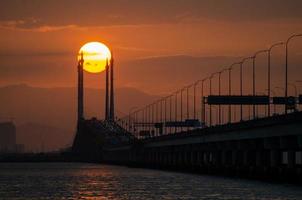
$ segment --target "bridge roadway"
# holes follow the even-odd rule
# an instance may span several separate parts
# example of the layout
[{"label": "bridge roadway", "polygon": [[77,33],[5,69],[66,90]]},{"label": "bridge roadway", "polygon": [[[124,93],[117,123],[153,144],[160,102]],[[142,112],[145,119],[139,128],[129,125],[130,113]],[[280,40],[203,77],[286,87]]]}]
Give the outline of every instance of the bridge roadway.
[{"label": "bridge roadway", "polygon": [[133,166],[190,171],[214,174],[223,174],[245,176],[256,178],[268,178],[292,180],[301,182],[302,178],[302,112],[297,112],[286,115],[278,115],[267,118],[253,120],[188,131],[179,133],[134,141],[130,144],[123,144],[104,147],[102,152],[103,162]]}]

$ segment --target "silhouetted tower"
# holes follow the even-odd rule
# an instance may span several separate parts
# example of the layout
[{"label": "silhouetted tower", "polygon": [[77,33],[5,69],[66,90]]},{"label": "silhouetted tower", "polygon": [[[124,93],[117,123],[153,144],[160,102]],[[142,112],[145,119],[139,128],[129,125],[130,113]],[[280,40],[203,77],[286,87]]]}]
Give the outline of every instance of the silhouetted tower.
[{"label": "silhouetted tower", "polygon": [[110,116],[109,111],[109,70],[108,57],[106,60],[106,64],[105,68],[106,72],[106,79],[105,94],[105,120],[109,120]]},{"label": "silhouetted tower", "polygon": [[81,52],[80,59],[78,62],[78,119],[78,123],[82,120],[84,119],[84,108],[83,106],[84,102],[83,97],[84,93],[83,86],[83,67],[84,61],[83,56],[83,52]]},{"label": "silhouetted tower", "polygon": [[111,53],[110,70],[110,120],[114,121],[115,116],[114,111],[114,70],[113,65],[114,67],[114,62],[112,53]]}]

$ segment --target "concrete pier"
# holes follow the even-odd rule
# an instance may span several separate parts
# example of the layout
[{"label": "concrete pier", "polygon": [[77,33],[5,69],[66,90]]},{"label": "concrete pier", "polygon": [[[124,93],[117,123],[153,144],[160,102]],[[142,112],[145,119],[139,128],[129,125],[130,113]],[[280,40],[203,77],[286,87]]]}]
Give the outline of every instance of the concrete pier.
[{"label": "concrete pier", "polygon": [[268,118],[208,128],[190,131],[172,135],[165,135],[160,137],[144,139],[139,141],[134,145],[124,145],[105,148],[103,154],[104,162],[121,164],[133,166],[179,170],[192,172],[241,176],[260,179],[264,178],[301,182],[302,178],[301,174],[302,170],[302,113],[293,113],[288,115],[276,116]]}]

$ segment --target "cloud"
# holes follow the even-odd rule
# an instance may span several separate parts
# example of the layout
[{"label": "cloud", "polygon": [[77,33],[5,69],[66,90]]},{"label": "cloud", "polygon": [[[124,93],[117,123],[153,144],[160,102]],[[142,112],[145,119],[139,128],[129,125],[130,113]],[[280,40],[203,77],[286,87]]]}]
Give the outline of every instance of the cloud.
[{"label": "cloud", "polygon": [[302,6],[302,1],[298,0],[292,0],[288,1],[280,0],[255,0],[251,1],[233,0],[224,1],[220,0],[168,0],[164,1],[160,0],[145,1],[137,0],[110,0],[112,1],[105,0],[42,0],[28,0],[24,1],[18,0],[0,0],[0,21],[5,22],[6,27],[15,27],[27,29],[34,29],[40,26],[42,31],[49,30],[49,27],[56,27],[55,30],[71,26],[87,27],[88,26],[111,26],[151,24],[174,23],[191,23],[198,22],[202,19],[209,20],[236,21],[261,21],[265,20],[296,19],[302,19],[302,14],[300,10]]},{"label": "cloud", "polygon": [[66,25],[50,26],[42,23],[42,21],[34,18],[29,18],[25,19],[13,20],[0,21],[0,28],[3,29],[25,31],[45,32],[54,31],[64,30],[67,29],[78,28],[78,26],[70,24],[71,25]]},{"label": "cloud", "polygon": [[39,26],[39,20],[32,18],[29,18],[25,19],[10,20],[6,20],[0,21],[0,26],[4,28],[20,28],[24,29],[31,28]]}]

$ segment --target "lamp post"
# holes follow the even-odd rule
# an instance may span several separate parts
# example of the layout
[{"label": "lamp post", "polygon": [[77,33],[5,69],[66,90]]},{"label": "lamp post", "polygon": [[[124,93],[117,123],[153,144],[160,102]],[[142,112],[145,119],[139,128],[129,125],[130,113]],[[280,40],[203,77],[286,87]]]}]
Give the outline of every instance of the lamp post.
[{"label": "lamp post", "polygon": [[[229,78],[228,82],[229,86],[228,93],[229,91],[229,96],[231,96],[231,75],[232,67],[228,68],[228,80]],[[229,103],[228,110],[228,122],[231,123],[231,106]]]},{"label": "lamp post", "polygon": [[210,77],[207,77],[201,80],[201,98],[202,102],[201,111],[201,122],[205,124],[205,109],[204,94],[204,82]]},{"label": "lamp post", "polygon": [[[160,117],[159,118],[158,104],[159,100],[158,99],[155,103],[155,124],[158,124]],[[155,132],[158,132],[156,130],[155,128]],[[159,135],[159,130],[158,133]]]},{"label": "lamp post", "polygon": [[[240,95],[243,96],[243,66],[244,62],[250,59],[252,59],[252,57],[248,57],[246,58],[245,58],[239,63],[240,67]],[[241,103],[240,108],[240,121],[244,120],[243,119],[243,107]]]},{"label": "lamp post", "polygon": [[294,88],[295,102],[295,109],[294,109],[296,113],[297,109],[296,106],[297,100],[295,99],[299,97],[297,97],[298,95],[297,86],[293,83],[288,83],[288,85],[293,87]]},{"label": "lamp post", "polygon": [[167,115],[167,98],[169,97],[165,97],[164,100],[164,122],[163,124],[165,128],[164,134],[165,133],[166,135],[167,131],[166,127]]},{"label": "lamp post", "polygon": [[129,131],[130,133],[132,128],[131,124],[132,120],[131,119],[131,115],[134,113],[132,112],[133,110],[138,108],[139,107],[135,106],[130,108],[128,114],[129,112],[128,117]]},{"label": "lamp post", "polygon": [[[302,34],[295,34],[291,36],[287,39],[286,44],[286,58],[285,73],[285,97],[287,100],[288,94],[288,50],[289,42],[293,39],[297,37],[302,37]],[[287,108],[285,104],[285,114],[287,114]]]},{"label": "lamp post", "polygon": [[161,98],[158,100],[159,106],[158,105],[159,111],[158,122],[162,128],[159,128],[159,134],[162,135],[163,133],[163,129],[164,131],[163,126],[163,104],[164,98]]},{"label": "lamp post", "polygon": [[[223,69],[222,71],[218,72],[218,95],[221,96],[221,75],[223,72],[229,70],[227,69]],[[222,121],[221,118],[221,105],[218,106],[219,114],[219,123],[220,125]]]},{"label": "lamp post", "polygon": [[[234,66],[240,64],[240,62],[238,63],[239,62],[235,63],[234,63],[228,68],[227,69],[229,73],[228,72],[228,77],[229,81],[228,79],[229,85],[229,96],[231,96],[232,90],[231,83],[232,85],[231,78],[232,80],[231,75],[231,73]],[[228,119],[229,123],[231,123],[231,119],[232,115],[231,110],[231,104],[229,104],[228,113]]]},{"label": "lamp post", "polygon": [[[180,114],[181,116],[180,115],[181,123],[183,123],[183,91],[187,88],[185,87],[181,89],[180,92]],[[181,133],[183,130],[183,126],[181,126]]]},{"label": "lamp post", "polygon": [[[217,106],[213,106],[215,105],[211,106],[214,108],[214,114],[216,111],[216,115],[215,113],[216,116],[216,119],[215,120],[217,124],[218,120],[218,111]],[[211,112],[209,107],[208,109],[207,107],[208,112]],[[212,120],[210,119],[209,119],[210,121]],[[209,114],[209,116],[210,116],[210,115]]]},{"label": "lamp post", "polygon": [[[256,88],[255,73],[255,69],[256,59],[257,55],[262,53],[269,52],[269,50],[264,49],[266,50],[261,50],[256,52],[252,58],[253,60],[253,97],[257,96],[256,95]],[[255,120],[256,112],[256,106],[253,102],[253,117]]]},{"label": "lamp post", "polygon": [[[169,98],[169,120],[171,124],[172,118],[172,99],[173,95],[170,95]],[[170,129],[169,134],[173,133],[172,132],[172,128],[170,123],[170,126],[169,131]]]},{"label": "lamp post", "polygon": [[154,128],[155,123],[154,125],[155,122],[154,117],[154,111],[155,103],[152,103],[151,106],[151,114],[152,112],[151,117],[151,123],[152,125],[153,137],[155,133],[155,128],[154,130],[155,126]]},{"label": "lamp post", "polygon": [[[281,45],[284,45],[284,42],[278,42],[280,43],[276,43],[272,45],[271,46],[268,50],[268,86],[267,93],[268,91],[268,96],[270,96],[271,86],[271,53],[273,48]],[[271,116],[270,105],[268,105],[268,116]]]},{"label": "lamp post", "polygon": [[[232,78],[231,75],[233,67],[236,65],[239,65],[240,67],[240,91],[241,97],[243,94],[243,75],[242,71],[243,65],[244,62],[249,59],[253,59],[253,61],[255,56],[253,57],[249,57],[245,58],[240,62],[233,63],[229,68],[222,70],[224,71],[228,71],[228,82],[229,88],[228,95],[231,96],[232,90],[232,86],[231,88],[232,82],[231,83]],[[232,115],[231,110],[231,104],[229,104],[228,115],[228,120],[230,124],[231,122]],[[242,112],[243,114],[242,108],[242,104],[241,107],[241,120],[243,119]],[[253,72],[253,77],[255,77],[254,73],[254,69]],[[254,82],[253,80],[253,85],[255,85]],[[253,90],[254,92],[254,89]]]},{"label": "lamp post", "polygon": [[162,106],[164,98],[162,98],[158,101],[160,102],[160,120],[159,120],[161,124],[163,121],[163,104]]},{"label": "lamp post", "polygon": [[151,124],[152,126],[151,117],[151,105],[150,103],[147,107],[148,112],[147,116],[148,114],[147,125],[148,123],[148,128],[149,136],[151,136]]},{"label": "lamp post", "polygon": [[189,102],[190,104],[189,99],[189,90],[192,85],[190,85],[186,87],[187,96],[186,94],[187,98],[187,119],[191,118],[190,117],[190,115],[189,104],[190,106]]},{"label": "lamp post", "polygon": [[144,128],[145,132],[149,131],[148,130],[149,124],[149,105],[146,105],[145,108],[145,120],[144,125],[145,123]]},{"label": "lamp post", "polygon": [[[212,95],[212,77],[213,79],[215,75],[220,73],[218,72],[216,72],[212,74],[211,75],[209,78],[210,86],[209,84],[210,95]],[[210,126],[212,126],[212,105],[210,105]]]},{"label": "lamp post", "polygon": [[[278,89],[283,92],[286,90],[282,87],[275,87],[275,89]],[[281,112],[281,114],[282,114],[282,113]]]},{"label": "lamp post", "polygon": [[[299,100],[300,100],[299,95],[300,97],[301,92],[300,94],[300,88],[301,87],[297,88],[298,96]],[[301,80],[296,80],[295,82],[298,84],[301,84],[302,82]],[[298,105],[299,109],[301,108],[301,104],[302,102],[299,101],[299,107]],[[300,86],[301,85],[299,85],[299,86]]]},{"label": "lamp post", "polygon": [[[187,103],[186,101],[187,105],[186,104],[187,108],[186,107],[187,114],[187,119],[190,119],[190,110],[189,106],[190,108],[189,96],[190,88],[194,85],[192,84],[186,87],[186,91],[187,95],[186,93],[187,100],[186,98]],[[189,126],[187,126],[187,132],[189,130]]]},{"label": "lamp post", "polygon": [[132,123],[134,124],[132,126],[134,135],[136,135],[136,129],[135,124],[137,121],[137,113],[140,111],[138,110],[134,112],[133,111],[133,116],[134,114],[133,119],[134,119]]},{"label": "lamp post", "polygon": [[145,119],[146,110],[145,112],[145,108],[146,107],[142,108],[141,113],[142,116],[140,117],[142,117],[141,122],[141,130],[144,131],[145,129],[145,121],[146,117]]},{"label": "lamp post", "polygon": [[196,119],[196,88],[198,84],[200,81],[199,79],[198,81],[196,81],[193,85],[193,111],[194,119]]},{"label": "lamp post", "polygon": [[[221,74],[222,74],[224,70],[223,70],[219,72],[218,73],[218,95],[221,96]],[[219,105],[218,108],[218,113],[219,117],[218,122],[220,126],[221,124],[221,105]]]},{"label": "lamp post", "polygon": [[[262,92],[258,92],[255,94],[260,95],[264,95],[265,97],[266,94]],[[257,118],[259,118],[258,115],[259,117],[258,107],[257,105],[256,111],[257,115],[256,113]],[[267,116],[267,111],[268,110],[264,109],[265,113],[265,116]]]},{"label": "lamp post", "polygon": [[[175,122],[176,124],[178,119],[177,116],[178,112],[177,114],[178,111],[177,110],[177,105],[178,107],[177,102],[177,95],[179,91],[176,91],[175,94]],[[175,123],[175,134],[177,132],[177,128]]]},{"label": "lamp post", "polygon": [[[209,95],[212,95],[212,80],[213,76],[212,74],[209,78]],[[209,116],[209,125],[211,128],[212,124],[212,111],[211,113],[212,109],[211,111],[212,106],[210,103],[209,113],[210,111]]]},{"label": "lamp post", "polygon": [[[272,92],[273,96],[277,96],[274,90],[270,89],[267,89],[265,90],[271,92],[267,95],[270,97],[272,95],[270,95]],[[276,111],[276,106],[274,103],[273,107],[274,111],[273,111],[275,115]],[[269,109],[268,116],[271,116],[270,110]],[[270,106],[270,105],[269,104],[269,106]]]}]

